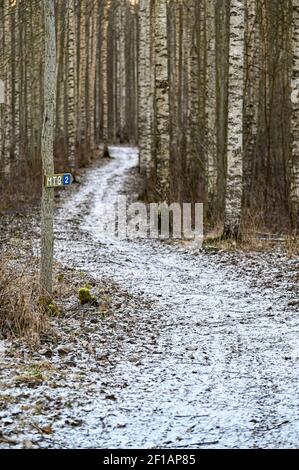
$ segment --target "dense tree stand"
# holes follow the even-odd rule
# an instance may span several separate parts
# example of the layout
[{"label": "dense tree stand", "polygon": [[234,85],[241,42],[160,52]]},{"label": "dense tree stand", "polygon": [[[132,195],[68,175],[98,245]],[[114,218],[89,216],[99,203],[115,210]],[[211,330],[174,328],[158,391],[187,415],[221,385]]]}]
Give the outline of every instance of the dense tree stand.
[{"label": "dense tree stand", "polygon": [[[160,463],[170,466],[204,463],[204,449],[298,449],[298,383],[299,163],[299,0],[0,0],[0,449],[88,449],[80,455],[86,469],[108,464],[134,468]],[[12,467],[11,453],[0,460],[4,469]],[[52,454],[55,468],[55,457],[75,460],[78,454]],[[28,452],[22,459],[36,455],[43,466],[44,454]],[[139,447],[144,451],[144,460],[133,456]],[[257,460],[264,454],[251,454]]]},{"label": "dense tree stand", "polygon": [[[222,233],[234,236],[244,227],[254,226],[260,230],[285,231],[298,228],[299,173],[298,168],[298,113],[299,105],[298,76],[298,1],[266,2],[262,0],[174,0],[170,2],[166,0],[58,0],[55,5],[57,83],[54,154],[56,171],[73,170],[85,166],[100,155],[98,149],[104,147],[101,157],[106,157],[109,143],[125,143],[138,144],[140,152],[139,165],[144,184],[143,192],[147,200],[161,202],[204,202],[207,227],[222,227]],[[44,24],[41,0],[20,1],[0,0],[0,41],[3,52],[0,57],[0,78],[5,89],[5,103],[1,105],[0,147],[1,169],[0,173],[2,210],[17,203],[29,195],[40,194],[38,178],[32,176],[41,173],[42,137],[41,116],[44,104],[43,51]],[[12,186],[16,178],[21,181],[17,195]]]}]

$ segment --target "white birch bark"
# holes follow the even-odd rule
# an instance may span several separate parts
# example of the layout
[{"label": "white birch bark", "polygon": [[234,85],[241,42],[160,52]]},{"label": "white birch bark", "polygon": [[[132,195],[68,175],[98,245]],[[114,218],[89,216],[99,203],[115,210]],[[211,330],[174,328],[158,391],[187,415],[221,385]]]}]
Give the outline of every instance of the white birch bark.
[{"label": "white birch bark", "polygon": [[109,18],[110,0],[105,0],[104,11],[103,33],[102,52],[101,58],[102,62],[102,84],[103,88],[102,91],[103,95],[102,99],[103,107],[103,139],[105,147],[108,143],[108,78],[107,70],[108,56],[108,34]]},{"label": "white birch bark", "polygon": [[229,75],[228,98],[228,126],[227,149],[227,173],[226,186],[225,209],[225,232],[232,234],[238,234],[240,225],[242,202],[243,153],[243,103],[244,79],[244,0],[231,0],[230,11],[230,34],[229,57]]},{"label": "white birch bark", "polygon": [[79,88],[80,110],[78,114],[78,128],[77,132],[80,143],[81,151],[84,146],[85,142],[85,135],[86,121],[87,117],[86,113],[85,90],[86,84],[85,80],[86,76],[86,72],[87,50],[88,43],[86,35],[87,9],[88,5],[86,1],[81,1],[80,6],[80,42],[79,46],[80,50],[80,68],[79,72],[80,76],[79,81]]},{"label": "white birch bark", "polygon": [[295,222],[298,216],[299,200],[299,0],[293,0],[293,59],[292,82],[292,92],[291,96],[292,108],[292,119],[291,123],[292,131],[292,151],[291,174],[291,194],[292,214]]},{"label": "white birch bark", "polygon": [[196,140],[200,139],[199,132],[199,91],[198,87],[199,83],[199,65],[197,51],[197,43],[196,38],[197,34],[196,27],[196,14],[198,10],[195,5],[196,0],[192,0],[187,4],[182,3],[183,13],[182,50],[183,58],[182,67],[183,65],[182,96],[182,113],[185,118],[184,123],[186,126],[186,160],[187,168],[192,171],[192,166],[199,157],[197,150]]},{"label": "white birch bark", "polygon": [[[5,72],[1,66],[0,72],[0,177],[2,176],[3,170],[4,151],[5,133],[4,119],[5,115]],[[2,25],[0,29],[0,47],[5,51],[5,38],[3,25],[5,10],[4,2],[0,2],[0,13],[2,20]],[[1,61],[0,59],[0,63],[2,66],[3,57]]]},{"label": "white birch bark", "polygon": [[215,19],[215,0],[205,0],[206,19],[207,63],[206,75],[207,91],[206,109],[207,119],[207,153],[208,175],[208,193],[214,200],[214,195],[216,191],[217,175],[217,153],[216,130],[216,80],[216,42]]},{"label": "white birch bark", "polygon": [[155,0],[154,18],[155,22],[155,120],[156,126],[155,130],[156,148],[156,185],[157,195],[160,201],[164,201],[168,200],[169,194],[170,146],[169,121],[170,116],[169,109],[169,85],[168,62],[167,20],[167,0]]},{"label": "white birch bark", "polygon": [[125,8],[126,6],[123,0],[120,3],[120,36],[119,34],[120,40],[120,54],[118,60],[119,75],[120,93],[120,102],[118,103],[120,115],[120,139],[122,143],[124,141],[125,123],[126,115],[125,117],[126,105],[126,93],[127,85],[126,81],[125,54],[126,47],[125,36]]},{"label": "white birch bark", "polygon": [[121,67],[122,67],[121,63],[123,58],[121,57],[122,41],[121,37],[122,23],[122,1],[120,1],[117,10],[114,16],[115,20],[115,25],[113,26],[115,30],[115,40],[114,63],[114,72],[116,76],[114,81],[115,83],[115,93],[116,97],[115,110],[115,134],[114,138],[116,141],[116,135],[121,143],[122,139],[121,135],[122,133],[121,126],[121,106],[122,94]]},{"label": "white birch bark", "polygon": [[5,134],[4,141],[4,156],[3,169],[4,175],[8,177],[10,172],[10,166],[12,146],[12,91],[11,60],[11,26],[10,22],[11,16],[11,7],[8,1],[4,3],[4,30],[5,52],[6,65],[5,70],[5,107],[4,130]]},{"label": "white birch bark", "polygon": [[75,61],[75,9],[74,0],[67,0],[68,29],[67,42],[67,69],[68,82],[67,86],[68,98],[68,124],[67,122],[68,130],[68,159],[71,170],[75,168],[75,72],[76,68]]},{"label": "white birch bark", "polygon": [[94,85],[96,81],[96,57],[97,49],[96,51],[97,41],[97,7],[96,3],[93,3],[92,16],[91,24],[90,28],[91,40],[90,62],[89,85],[89,119],[90,139],[91,151],[93,152],[95,148],[96,134],[95,121],[94,117],[95,101],[95,90]]},{"label": "white birch bark", "polygon": [[139,97],[138,110],[138,125],[140,156],[140,170],[142,175],[148,180],[150,176],[150,172],[152,156],[152,136],[153,130],[152,126],[153,114],[153,95],[152,78],[153,74],[151,44],[151,18],[152,0],[140,0],[139,7],[139,37],[138,60],[138,78],[139,88],[138,93]]},{"label": "white birch bark", "polygon": [[13,115],[12,130],[12,155],[15,163],[20,155],[20,86],[20,69],[19,65],[20,61],[19,48],[19,5],[16,4],[12,9],[11,22],[11,29],[12,51],[12,91],[13,107],[12,111]]}]

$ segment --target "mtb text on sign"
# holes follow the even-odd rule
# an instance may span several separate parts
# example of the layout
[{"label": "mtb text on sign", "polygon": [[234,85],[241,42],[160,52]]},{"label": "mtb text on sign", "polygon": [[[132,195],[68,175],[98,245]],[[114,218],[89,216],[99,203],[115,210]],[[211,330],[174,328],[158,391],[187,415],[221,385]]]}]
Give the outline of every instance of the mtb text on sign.
[{"label": "mtb text on sign", "polygon": [[47,188],[53,188],[69,186],[73,183],[74,179],[72,175],[68,173],[64,173],[66,174],[62,174],[46,175],[44,178],[44,183]]}]

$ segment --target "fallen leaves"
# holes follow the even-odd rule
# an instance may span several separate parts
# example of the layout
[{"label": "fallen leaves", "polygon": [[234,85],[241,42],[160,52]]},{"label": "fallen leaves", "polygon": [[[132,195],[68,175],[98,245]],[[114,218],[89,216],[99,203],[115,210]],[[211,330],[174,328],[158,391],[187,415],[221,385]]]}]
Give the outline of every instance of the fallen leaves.
[{"label": "fallen leaves", "polygon": [[38,431],[39,433],[43,435],[43,434],[48,435],[52,435],[54,431],[50,425],[44,426],[40,426],[36,423],[35,422],[31,422],[32,427]]}]

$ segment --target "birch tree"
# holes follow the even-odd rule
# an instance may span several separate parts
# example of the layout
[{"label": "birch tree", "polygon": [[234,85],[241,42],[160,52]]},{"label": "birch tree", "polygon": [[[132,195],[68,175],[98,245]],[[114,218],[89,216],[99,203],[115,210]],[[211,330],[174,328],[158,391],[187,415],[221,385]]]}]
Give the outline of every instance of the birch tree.
[{"label": "birch tree", "polygon": [[291,96],[292,106],[292,153],[291,176],[291,202],[293,223],[296,223],[298,215],[299,201],[299,0],[293,0],[293,59],[292,82],[292,92]]},{"label": "birch tree", "polygon": [[160,201],[166,201],[169,197],[169,180],[170,158],[169,116],[169,86],[168,63],[167,6],[167,0],[155,0],[154,8],[155,34],[155,121],[156,125],[155,130],[156,172],[156,191]]},{"label": "birch tree", "polygon": [[104,155],[108,153],[108,98],[108,75],[107,71],[108,57],[108,38],[109,22],[109,18],[110,0],[106,0],[104,6],[103,29],[102,51],[101,55],[102,65],[101,63],[102,75],[102,104],[103,108],[102,112],[103,120],[103,133],[104,151]]},{"label": "birch tree", "polygon": [[240,224],[242,204],[242,189],[243,166],[243,104],[244,82],[244,0],[231,0],[230,7],[230,32],[229,55],[229,73],[228,96],[228,121],[227,154],[227,173],[226,184],[225,207],[225,232],[229,234],[238,234]]},{"label": "birch tree", "polygon": [[[42,143],[43,175],[54,173],[54,159],[53,155],[54,147],[55,116],[56,98],[56,44],[55,21],[55,0],[43,0],[44,22],[44,55],[45,59],[44,66],[44,111],[43,120]],[[41,224],[41,234],[42,238],[41,249],[41,274],[40,279],[42,295],[48,296],[52,296],[52,284],[53,250],[54,241],[53,228],[54,204],[54,190],[46,188],[43,184]]]},{"label": "birch tree", "polygon": [[11,59],[12,55],[11,30],[11,22],[12,8],[9,2],[4,2],[4,39],[5,47],[4,51],[6,60],[5,89],[5,122],[4,127],[5,131],[4,150],[4,163],[3,167],[5,176],[8,177],[10,172],[10,168],[12,147],[12,120],[13,122],[12,113],[12,78],[11,73],[12,67],[12,63]]},{"label": "birch tree", "polygon": [[152,27],[151,17],[152,5],[152,0],[140,0],[139,5],[139,40],[138,53],[139,65],[138,69],[139,99],[138,120],[139,140],[140,162],[140,170],[147,184],[150,178],[151,164],[153,158],[152,149],[153,127],[153,115],[154,105],[152,81],[153,72],[152,55],[151,29]]},{"label": "birch tree", "polygon": [[[210,224],[224,222],[226,233],[237,233],[242,213],[243,221],[258,220],[270,228],[285,229],[291,221],[298,226],[299,87],[298,82],[298,0],[273,1],[263,0],[129,0],[55,0],[57,40],[57,97],[55,143],[55,164],[58,171],[85,165],[99,152],[99,146],[122,142],[140,142],[140,170],[144,183],[144,195],[149,200],[193,201],[206,203],[205,215]],[[1,104],[0,157],[0,209],[28,199],[40,197],[39,177],[41,170],[41,116],[43,112],[44,64],[42,41],[44,36],[43,1],[0,0],[0,77],[5,85],[5,104]],[[16,193],[14,182],[20,182]]]},{"label": "birch tree", "polygon": [[251,183],[253,168],[254,155],[256,151],[258,128],[259,94],[261,81],[260,72],[260,40],[257,5],[258,0],[246,0],[245,5],[245,60],[244,64],[245,68],[244,73],[245,80],[244,99],[244,196],[248,205],[250,197]]},{"label": "birch tree", "polygon": [[210,201],[214,204],[216,203],[215,195],[217,188],[217,150],[216,127],[216,113],[217,109],[216,94],[216,41],[215,18],[215,0],[205,0],[206,28],[206,45],[207,49],[206,76],[207,89],[206,104],[207,123],[206,127],[207,131],[207,155],[208,169],[208,192]]},{"label": "birch tree", "polygon": [[76,69],[75,58],[75,7],[74,0],[67,0],[67,12],[68,18],[67,25],[67,80],[68,114],[67,125],[68,133],[67,131],[68,143],[68,159],[71,170],[75,168],[75,73]]}]

